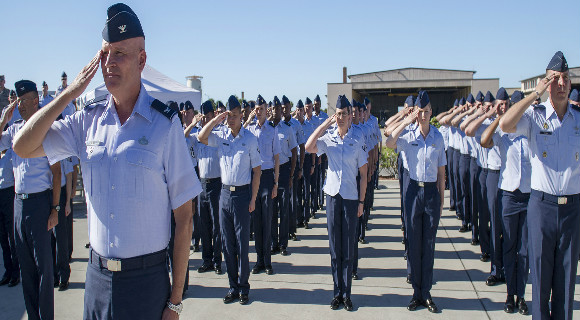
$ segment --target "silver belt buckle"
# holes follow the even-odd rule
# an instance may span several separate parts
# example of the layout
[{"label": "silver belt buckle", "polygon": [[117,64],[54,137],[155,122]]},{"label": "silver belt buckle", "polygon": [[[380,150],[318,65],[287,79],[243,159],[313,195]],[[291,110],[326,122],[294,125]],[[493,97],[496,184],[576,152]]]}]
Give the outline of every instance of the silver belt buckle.
[{"label": "silver belt buckle", "polygon": [[567,204],[567,197],[558,197],[558,203],[559,205],[563,205]]},{"label": "silver belt buckle", "polygon": [[121,271],[121,261],[119,260],[107,260],[107,268],[109,271],[116,272]]},{"label": "silver belt buckle", "polygon": [[24,200],[27,199],[28,199],[29,195],[27,194],[20,194],[20,199]]},{"label": "silver belt buckle", "polygon": [[418,186],[420,187],[424,187],[424,182],[418,182]]},{"label": "silver belt buckle", "polygon": [[229,186],[229,190],[232,192],[235,192],[236,190],[236,186]]}]

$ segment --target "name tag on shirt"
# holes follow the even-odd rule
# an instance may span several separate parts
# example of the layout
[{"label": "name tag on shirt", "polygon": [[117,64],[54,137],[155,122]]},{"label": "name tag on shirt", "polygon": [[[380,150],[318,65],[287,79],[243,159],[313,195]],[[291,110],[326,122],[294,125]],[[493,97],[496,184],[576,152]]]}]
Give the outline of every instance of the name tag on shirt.
[{"label": "name tag on shirt", "polygon": [[552,135],[552,132],[544,131],[542,131],[538,134],[547,135]]}]

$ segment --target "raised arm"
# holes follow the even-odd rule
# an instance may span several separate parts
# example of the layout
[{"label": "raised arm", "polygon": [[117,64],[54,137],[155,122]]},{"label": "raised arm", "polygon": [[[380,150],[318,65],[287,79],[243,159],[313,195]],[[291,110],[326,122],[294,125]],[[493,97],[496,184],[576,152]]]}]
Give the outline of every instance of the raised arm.
[{"label": "raised arm", "polygon": [[206,145],[208,145],[208,139],[211,132],[214,128],[215,126],[219,124],[226,119],[228,113],[227,111],[222,113],[215,117],[204,126],[200,132],[198,136],[198,140],[202,143]]},{"label": "raised arm", "polygon": [[310,153],[315,154],[318,152],[317,144],[316,143],[317,141],[324,133],[336,120],[336,114],[331,117],[327,118],[322,124],[318,126],[311,136],[309,138],[305,145],[305,150]]},{"label": "raised arm", "polygon": [[199,114],[195,116],[191,124],[185,129],[184,128],[184,133],[185,137],[188,137],[190,134],[192,130],[197,124],[201,119],[203,115]]},{"label": "raised arm", "polygon": [[470,123],[471,123],[476,119],[485,113],[483,111],[481,108],[478,108],[475,112],[467,117],[460,125],[460,129],[465,132]]},{"label": "raised arm", "polygon": [[386,148],[395,149],[397,145],[397,141],[400,135],[406,127],[415,121],[418,115],[419,110],[418,109],[414,111],[413,112],[413,113],[406,117],[397,127],[387,139],[385,143]]}]

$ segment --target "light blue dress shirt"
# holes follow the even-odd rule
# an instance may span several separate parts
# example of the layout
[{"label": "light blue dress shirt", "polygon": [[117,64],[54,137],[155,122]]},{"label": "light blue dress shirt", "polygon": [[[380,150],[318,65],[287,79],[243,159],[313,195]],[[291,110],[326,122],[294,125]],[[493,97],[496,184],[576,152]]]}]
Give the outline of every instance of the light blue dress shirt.
[{"label": "light blue dress shirt", "polygon": [[[36,193],[44,191],[48,189],[52,189],[52,174],[47,157],[23,159],[16,154],[12,152],[12,163],[15,182],[15,193]],[[11,150],[13,139],[17,132],[24,126],[25,122],[24,120],[19,120],[9,127],[7,130],[3,131],[0,140],[0,151]]]},{"label": "light blue dress shirt", "polygon": [[[492,170],[501,170],[502,160],[500,154],[500,150],[498,145],[494,144],[492,147],[487,149],[487,157],[484,161],[487,163],[485,168]],[[478,130],[477,136],[479,137],[478,143],[481,143],[481,137],[483,133],[493,122],[496,118],[489,118],[484,121]]]},{"label": "light blue dress shirt", "polygon": [[324,112],[321,110],[319,114],[320,115],[316,115],[313,111],[313,117],[317,118],[319,121],[319,123],[321,123],[325,121],[325,120],[329,118],[328,114]]},{"label": "light blue dress shirt", "polygon": [[404,150],[407,158],[409,169],[409,175],[411,179],[421,182],[437,182],[438,168],[447,164],[444,143],[442,135],[434,126],[430,125],[429,134],[424,138],[421,133],[419,126],[412,129],[405,128],[397,140],[397,149]]},{"label": "light blue dress shirt", "polygon": [[4,188],[14,187],[15,183],[13,171],[13,166],[12,162],[13,152],[11,148],[7,149],[5,154],[1,156],[0,161],[0,189],[6,189]]},{"label": "light blue dress shirt", "polygon": [[55,99],[50,95],[45,96],[41,94],[40,93],[39,100],[39,108],[41,108],[48,104],[49,103]]},{"label": "light blue dress shirt", "polygon": [[[221,174],[220,169],[220,160],[218,154],[218,149],[215,147],[209,146],[202,143],[197,143],[197,149],[196,147],[197,157],[197,162],[199,171],[199,175],[201,179],[212,179],[220,177]],[[192,133],[191,138],[199,141],[198,136],[201,128],[197,127],[196,131]],[[221,128],[213,128],[215,132],[222,131]]]},{"label": "light blue dress shirt", "polygon": [[275,163],[274,156],[281,153],[280,149],[280,145],[278,137],[278,131],[276,127],[269,121],[265,121],[263,125],[259,127],[259,123],[257,121],[250,124],[247,129],[258,139],[258,143],[261,160],[261,170],[266,170],[274,168]]},{"label": "light blue dress shirt", "polygon": [[[313,133],[315,129],[315,127],[311,124],[313,123],[307,122],[305,119],[303,123],[300,123],[297,119],[297,121],[301,126],[303,134],[304,139],[304,143],[306,142]],[[305,151],[306,154],[310,154],[309,153]]]},{"label": "light blue dress shirt", "polygon": [[[298,145],[305,144],[307,140],[305,137],[304,133],[303,128],[299,121],[294,118],[290,118],[289,122],[296,135],[296,138]],[[299,154],[299,149],[298,152]]]},{"label": "light blue dress shirt", "polygon": [[541,191],[555,196],[571,195],[580,193],[580,113],[569,106],[561,122],[549,100],[541,104],[528,108],[518,123],[516,133],[525,135],[528,139],[532,171],[531,176],[531,189]]},{"label": "light blue dress shirt", "polygon": [[[190,154],[191,159],[194,166],[198,166],[198,160],[197,156],[199,147],[199,140],[195,137],[195,133],[194,132],[190,132],[190,136],[186,137],[186,142],[189,154]],[[195,127],[192,131],[196,130]]]},{"label": "light blue dress shirt", "polygon": [[358,200],[357,179],[359,168],[363,166],[367,163],[367,154],[363,147],[362,138],[351,126],[343,140],[338,133],[338,128],[331,129],[327,130],[325,134],[317,140],[318,156],[326,153],[328,160],[328,166],[326,179],[324,185],[324,192],[331,196],[341,195],[343,199],[352,200]]},{"label": "light blue dress shirt", "polygon": [[444,140],[445,150],[447,150],[449,146],[449,127],[444,125],[441,125],[438,129],[442,135]]},{"label": "light blue dress shirt", "polygon": [[284,164],[291,160],[292,154],[292,149],[297,148],[298,144],[296,140],[296,135],[290,124],[283,121],[280,121],[276,127],[277,128],[278,136],[281,152],[280,151],[279,161],[280,165]]},{"label": "light blue dress shirt", "polygon": [[141,84],[140,92],[132,113],[123,125],[120,121],[111,95],[106,103],[91,105],[79,112],[53,123],[43,143],[44,150],[52,164],[73,155],[79,157],[82,165],[84,186],[87,199],[89,238],[92,247],[98,254],[110,258],[126,258],[144,255],[166,249],[170,238],[170,213],[195,197],[201,192],[201,186],[194,169],[179,119],[176,115],[170,118],[150,106],[154,100]]},{"label": "light blue dress shirt", "polygon": [[220,168],[222,184],[226,185],[239,186],[250,184],[251,180],[251,175],[252,169],[261,166],[261,161],[257,138],[247,129],[242,127],[236,137],[233,136],[230,129],[224,130],[215,130],[210,133],[208,140],[208,145],[217,148],[220,161]]},{"label": "light blue dress shirt", "polygon": [[501,160],[500,179],[498,185],[500,189],[511,192],[517,189],[524,193],[531,193],[531,165],[530,161],[528,140],[525,136],[514,133],[505,133],[498,127],[493,136],[494,145],[499,146]]}]

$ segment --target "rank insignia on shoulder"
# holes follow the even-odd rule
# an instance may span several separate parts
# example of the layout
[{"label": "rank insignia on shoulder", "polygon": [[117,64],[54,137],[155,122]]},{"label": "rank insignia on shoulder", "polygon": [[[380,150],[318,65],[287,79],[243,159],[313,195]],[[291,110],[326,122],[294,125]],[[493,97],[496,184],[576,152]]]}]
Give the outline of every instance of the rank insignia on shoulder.
[{"label": "rank insignia on shoulder", "polygon": [[174,110],[160,101],[156,99],[152,102],[151,107],[162,114],[166,117],[171,120],[177,113],[178,112]]},{"label": "rank insignia on shoulder", "polygon": [[86,108],[92,108],[94,107],[100,102],[106,101],[108,97],[108,94],[106,94],[98,97],[96,97],[86,102],[85,107]]}]

